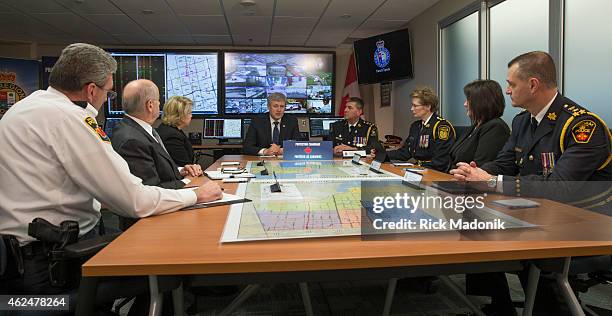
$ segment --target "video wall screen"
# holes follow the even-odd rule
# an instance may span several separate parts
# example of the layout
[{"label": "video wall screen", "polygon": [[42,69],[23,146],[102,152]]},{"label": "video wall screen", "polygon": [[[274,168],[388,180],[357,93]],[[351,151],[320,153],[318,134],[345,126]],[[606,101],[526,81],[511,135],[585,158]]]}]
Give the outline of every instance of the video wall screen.
[{"label": "video wall screen", "polygon": [[225,52],[224,59],[225,93],[225,114],[251,114],[267,112],[267,97],[270,93],[278,92],[287,95],[286,113],[332,114],[334,109],[333,89],[334,85],[334,53],[287,53],[265,52]]},{"label": "video wall screen", "polygon": [[118,67],[114,79],[114,88],[118,95],[115,100],[109,100],[107,108],[109,116],[119,116],[123,114],[122,107],[122,96],[123,88],[128,82],[138,79],[148,79],[152,81],[159,87],[161,107],[163,112],[163,105],[171,96],[184,96],[190,98],[193,102],[193,115],[218,114],[218,52],[167,52],[157,53],[135,52],[110,52],[117,61]]}]

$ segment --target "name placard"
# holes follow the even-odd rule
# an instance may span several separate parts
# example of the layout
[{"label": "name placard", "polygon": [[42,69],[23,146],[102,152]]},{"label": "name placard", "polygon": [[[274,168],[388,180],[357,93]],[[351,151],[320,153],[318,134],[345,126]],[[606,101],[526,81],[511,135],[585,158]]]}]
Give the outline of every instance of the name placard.
[{"label": "name placard", "polygon": [[330,141],[320,141],[316,142],[308,141],[294,141],[288,140],[283,142],[283,156],[285,160],[333,160],[333,143]]}]

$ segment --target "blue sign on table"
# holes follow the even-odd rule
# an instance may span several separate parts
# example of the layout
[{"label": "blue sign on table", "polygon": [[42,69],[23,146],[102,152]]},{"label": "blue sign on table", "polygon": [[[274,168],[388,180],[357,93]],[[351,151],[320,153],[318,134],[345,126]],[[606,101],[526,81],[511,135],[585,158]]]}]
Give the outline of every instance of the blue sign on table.
[{"label": "blue sign on table", "polygon": [[283,142],[283,160],[333,160],[333,145],[331,141],[322,141],[318,142],[306,141],[294,141],[288,140]]}]

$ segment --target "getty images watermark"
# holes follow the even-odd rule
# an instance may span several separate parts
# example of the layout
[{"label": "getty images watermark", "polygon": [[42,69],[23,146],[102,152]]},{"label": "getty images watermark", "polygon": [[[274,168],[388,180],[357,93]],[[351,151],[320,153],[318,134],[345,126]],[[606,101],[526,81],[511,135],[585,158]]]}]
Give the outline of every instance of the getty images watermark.
[{"label": "getty images watermark", "polygon": [[465,230],[506,230],[506,222],[499,218],[484,218],[480,215],[484,214],[486,193],[466,196],[460,195],[426,195],[424,191],[419,194],[405,192],[392,195],[377,195],[370,198],[371,203],[370,207],[366,207],[371,224],[374,231],[442,231]]}]

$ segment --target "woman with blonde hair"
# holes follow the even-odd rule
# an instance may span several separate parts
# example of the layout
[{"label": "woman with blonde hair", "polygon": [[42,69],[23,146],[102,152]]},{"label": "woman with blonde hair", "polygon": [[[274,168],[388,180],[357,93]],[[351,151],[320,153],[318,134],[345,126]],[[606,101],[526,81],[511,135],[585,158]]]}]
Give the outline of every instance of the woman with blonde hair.
[{"label": "woman with blonde hair", "polygon": [[163,108],[162,124],[156,129],[161,138],[166,149],[178,167],[193,163],[193,150],[188,138],[182,130],[190,124],[192,116],[192,108],[193,102],[189,98],[181,96],[172,96],[166,103]]}]

